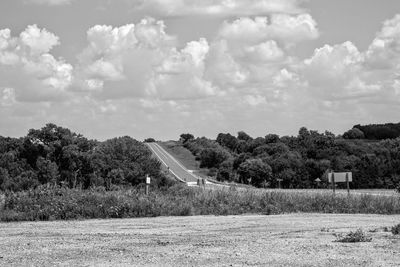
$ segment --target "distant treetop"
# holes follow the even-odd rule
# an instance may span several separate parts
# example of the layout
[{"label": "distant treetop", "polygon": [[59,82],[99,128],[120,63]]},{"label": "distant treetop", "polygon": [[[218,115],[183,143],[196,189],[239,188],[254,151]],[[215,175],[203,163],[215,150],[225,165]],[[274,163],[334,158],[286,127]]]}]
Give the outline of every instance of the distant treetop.
[{"label": "distant treetop", "polygon": [[[394,138],[400,137],[400,123],[385,123],[387,124],[382,124],[356,125],[350,130],[344,133],[343,137],[347,139],[359,139],[363,138],[371,140],[396,139]],[[361,132],[364,136],[362,138]]]}]

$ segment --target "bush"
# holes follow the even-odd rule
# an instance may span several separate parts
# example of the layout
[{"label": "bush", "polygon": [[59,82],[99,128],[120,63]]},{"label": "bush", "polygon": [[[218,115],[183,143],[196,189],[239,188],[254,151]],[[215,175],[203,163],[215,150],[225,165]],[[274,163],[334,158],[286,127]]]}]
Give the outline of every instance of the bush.
[{"label": "bush", "polygon": [[392,234],[395,235],[400,235],[400,224],[396,224],[398,225],[393,226],[391,229]]},{"label": "bush", "polygon": [[362,229],[360,228],[353,232],[351,231],[347,234],[345,236],[341,235],[337,235],[337,239],[334,241],[339,242],[347,243],[362,242],[371,242],[372,240],[372,238],[366,236]]}]

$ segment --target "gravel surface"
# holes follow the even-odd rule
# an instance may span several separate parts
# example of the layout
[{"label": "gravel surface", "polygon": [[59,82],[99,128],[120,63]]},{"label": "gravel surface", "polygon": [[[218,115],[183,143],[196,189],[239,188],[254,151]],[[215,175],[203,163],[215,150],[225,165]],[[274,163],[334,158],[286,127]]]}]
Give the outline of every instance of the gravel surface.
[{"label": "gravel surface", "polygon": [[[0,266],[52,266],[56,265],[69,266],[165,266],[400,266],[400,237],[384,231],[384,227],[390,227],[400,222],[400,216],[370,215],[292,214],[271,216],[252,215],[236,216],[220,216],[166,217],[131,219],[8,223],[0,223]],[[364,243],[336,243],[334,233],[345,233],[360,227],[372,238],[372,242]]]}]

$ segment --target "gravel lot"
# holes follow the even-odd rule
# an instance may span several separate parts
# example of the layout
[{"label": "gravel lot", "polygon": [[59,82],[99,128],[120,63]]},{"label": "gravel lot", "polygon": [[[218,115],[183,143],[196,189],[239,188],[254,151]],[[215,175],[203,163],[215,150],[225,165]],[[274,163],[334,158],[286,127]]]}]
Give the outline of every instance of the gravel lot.
[{"label": "gravel lot", "polygon": [[[0,223],[0,266],[127,266],[137,265],[156,266],[315,266],[398,266],[400,262],[400,238],[384,231],[383,227],[390,227],[400,222],[400,216],[369,215],[293,214],[270,216],[253,215],[216,217],[210,216],[141,218],[137,219],[68,221],[46,222]],[[360,227],[373,239],[368,243],[335,243],[335,233],[345,233]]]}]

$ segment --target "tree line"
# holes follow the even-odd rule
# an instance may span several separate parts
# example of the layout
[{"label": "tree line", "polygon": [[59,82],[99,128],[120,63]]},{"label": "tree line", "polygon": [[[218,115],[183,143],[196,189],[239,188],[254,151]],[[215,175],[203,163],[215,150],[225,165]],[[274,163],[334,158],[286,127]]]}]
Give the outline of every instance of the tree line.
[{"label": "tree line", "polygon": [[108,189],[115,185],[135,185],[142,183],[146,174],[152,175],[155,181],[161,181],[163,177],[160,171],[160,163],[152,157],[151,153],[143,143],[127,136],[110,139],[103,142],[88,139],[80,134],[75,133],[68,129],[50,123],[39,129],[31,129],[26,136],[20,138],[0,137],[0,190],[20,191],[30,189],[42,184],[52,184],[84,189],[94,186],[103,186]]},{"label": "tree line", "polygon": [[387,123],[385,124],[376,124],[362,125],[358,124],[348,131],[343,134],[343,137],[347,139],[360,139],[377,140],[392,139],[400,137],[400,123]]},{"label": "tree line", "polygon": [[328,187],[326,175],[328,170],[353,172],[353,181],[351,185],[354,188],[383,188],[394,189],[400,182],[400,138],[380,140],[372,142],[361,138],[349,138],[344,136],[336,136],[332,133],[327,131],[321,133],[302,127],[299,131],[297,136],[280,136],[273,134],[268,134],[264,137],[254,138],[242,131],[235,136],[228,133],[221,133],[213,140],[204,137],[196,138],[190,134],[181,134],[180,140],[186,148],[190,150],[200,162],[200,167],[209,168],[209,175],[220,181],[231,181],[253,185],[259,187],[277,187],[280,179],[284,188],[312,188],[318,186],[316,179],[320,178],[322,182],[319,186]]}]

